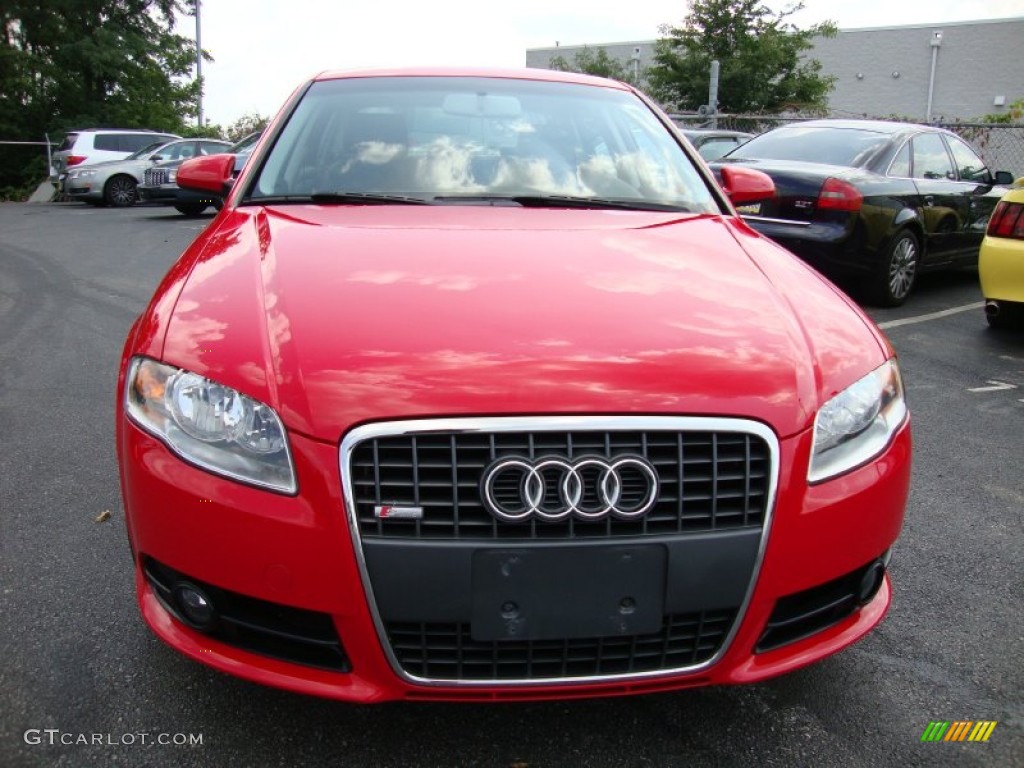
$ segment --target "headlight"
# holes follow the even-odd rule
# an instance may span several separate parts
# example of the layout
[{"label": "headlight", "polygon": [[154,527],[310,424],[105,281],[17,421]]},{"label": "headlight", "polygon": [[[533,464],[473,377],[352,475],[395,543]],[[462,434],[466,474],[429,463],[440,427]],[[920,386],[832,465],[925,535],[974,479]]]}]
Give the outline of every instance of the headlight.
[{"label": "headlight", "polygon": [[295,493],[297,485],[286,434],[278,416],[271,408],[233,389],[196,374],[144,358],[134,358],[130,367],[126,387],[126,408],[129,415],[137,424],[160,439],[183,458],[212,472],[280,492]]},{"label": "headlight", "polygon": [[820,482],[861,465],[878,455],[887,447],[891,439],[906,417],[907,411],[899,369],[895,360],[890,360],[825,403],[819,411],[815,420],[814,441],[808,476],[809,483]]},{"label": "headlight", "polygon": [[177,169],[172,169],[168,171],[167,179],[168,177],[168,183],[176,183]]}]

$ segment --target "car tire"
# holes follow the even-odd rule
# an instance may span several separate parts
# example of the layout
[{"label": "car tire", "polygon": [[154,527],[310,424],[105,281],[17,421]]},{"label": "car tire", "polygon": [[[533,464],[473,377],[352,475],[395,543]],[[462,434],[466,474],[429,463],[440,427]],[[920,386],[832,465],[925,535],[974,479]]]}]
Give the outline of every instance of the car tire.
[{"label": "car tire", "polygon": [[183,215],[192,217],[200,215],[206,210],[207,206],[206,204],[197,204],[179,203],[174,206],[177,211]]},{"label": "car tire", "polygon": [[902,305],[906,300],[916,282],[920,261],[920,248],[917,236],[908,228],[896,233],[885,252],[885,256],[881,261],[872,279],[870,290],[872,303],[884,307],[894,307]]},{"label": "car tire", "polygon": [[134,205],[137,199],[137,182],[133,177],[125,175],[118,175],[111,178],[104,187],[104,202],[110,207],[128,207]]}]

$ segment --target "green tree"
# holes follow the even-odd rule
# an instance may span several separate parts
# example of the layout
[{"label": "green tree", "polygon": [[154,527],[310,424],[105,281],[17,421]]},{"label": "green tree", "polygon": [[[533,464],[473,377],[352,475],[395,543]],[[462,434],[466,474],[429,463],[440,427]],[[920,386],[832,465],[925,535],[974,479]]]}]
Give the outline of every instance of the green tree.
[{"label": "green tree", "polygon": [[226,136],[229,141],[236,142],[250,134],[264,129],[271,119],[256,112],[252,112],[246,114],[239,118],[226,129]]},{"label": "green tree", "polygon": [[1004,124],[1012,124],[1019,123],[1024,120],[1024,98],[1020,98],[1010,103],[1005,113],[990,113],[982,116],[978,121],[987,123]]},{"label": "green tree", "polygon": [[178,132],[183,138],[199,138],[226,139],[226,131],[221,125],[207,122],[202,126],[192,124],[186,126]]},{"label": "green tree", "polygon": [[585,46],[575,53],[571,63],[562,56],[556,56],[549,61],[549,69],[570,72],[575,72],[608,78],[638,85],[634,70],[629,65],[610,56],[602,46],[595,49]]},{"label": "green tree", "polygon": [[776,13],[756,0],[692,0],[689,14],[680,27],[663,27],[655,49],[655,62],[646,73],[653,96],[671,109],[692,110],[708,102],[711,60],[719,60],[718,111],[733,113],[758,113],[788,110],[822,111],[836,78],[822,75],[820,62],[801,58],[803,53],[813,48],[813,37],[833,37],[837,31],[835,23],[826,22],[801,30],[786,19],[805,7],[798,3]]},{"label": "green tree", "polygon": [[[197,112],[198,83],[190,76],[195,59],[195,41],[173,32],[176,17],[195,13],[193,0],[6,0],[0,6],[0,138],[8,140],[41,140],[45,132],[57,139],[67,128],[104,126],[181,132]],[[19,172],[10,157],[0,156],[0,187]]]}]

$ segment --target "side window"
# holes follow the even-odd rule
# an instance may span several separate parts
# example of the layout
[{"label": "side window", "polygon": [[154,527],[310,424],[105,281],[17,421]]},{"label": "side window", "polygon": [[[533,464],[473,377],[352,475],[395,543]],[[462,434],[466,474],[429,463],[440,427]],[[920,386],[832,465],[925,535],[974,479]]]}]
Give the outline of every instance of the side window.
[{"label": "side window", "polygon": [[108,151],[123,151],[119,143],[119,136],[116,134],[95,134],[93,141],[94,149]]},{"label": "side window", "polygon": [[191,157],[192,155],[192,144],[187,142],[181,142],[170,147],[161,154],[166,154],[166,159],[171,160],[176,160]]},{"label": "side window", "polygon": [[120,150],[127,152],[134,152],[139,150],[148,145],[153,139],[152,134],[123,134],[118,137]]},{"label": "side window", "polygon": [[958,138],[954,137],[947,137],[947,141],[953,156],[960,180],[967,181],[989,182],[990,174],[984,163],[973,150],[970,146]]},{"label": "side window", "polygon": [[910,142],[905,142],[891,163],[887,176],[901,178],[911,178],[911,163]]},{"label": "side window", "polygon": [[943,140],[939,134],[927,133],[916,136],[913,140],[913,177],[925,179],[943,179],[952,180],[956,178],[955,173]]}]

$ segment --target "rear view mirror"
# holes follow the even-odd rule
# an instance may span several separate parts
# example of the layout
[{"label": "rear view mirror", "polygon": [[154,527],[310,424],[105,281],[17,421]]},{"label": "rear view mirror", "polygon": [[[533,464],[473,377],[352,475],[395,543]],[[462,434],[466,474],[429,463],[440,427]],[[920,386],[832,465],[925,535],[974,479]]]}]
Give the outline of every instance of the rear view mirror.
[{"label": "rear view mirror", "polygon": [[994,184],[1002,186],[1008,186],[1014,184],[1014,176],[1011,172],[1005,171],[997,171],[994,175]]},{"label": "rear view mirror", "polygon": [[443,103],[443,111],[448,114],[466,117],[509,118],[519,117],[522,113],[521,103],[518,98],[511,96],[503,96],[484,93],[453,93],[446,96]]},{"label": "rear view mirror", "polygon": [[765,173],[754,169],[738,166],[723,165],[718,171],[721,186],[734,205],[742,205],[775,197],[775,189],[773,180]]},{"label": "rear view mirror", "polygon": [[177,183],[180,188],[215,193],[220,196],[224,196],[230,189],[233,177],[235,156],[230,154],[217,154],[189,159],[180,166],[177,175]]}]

